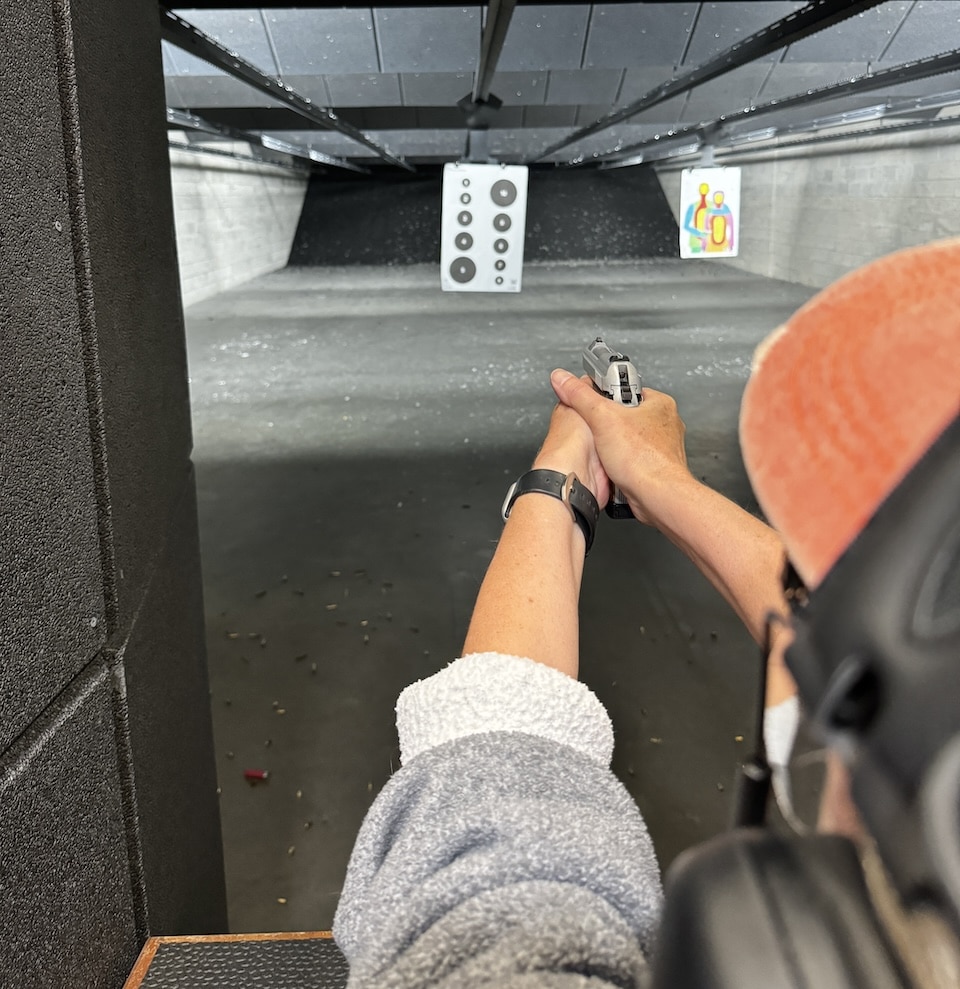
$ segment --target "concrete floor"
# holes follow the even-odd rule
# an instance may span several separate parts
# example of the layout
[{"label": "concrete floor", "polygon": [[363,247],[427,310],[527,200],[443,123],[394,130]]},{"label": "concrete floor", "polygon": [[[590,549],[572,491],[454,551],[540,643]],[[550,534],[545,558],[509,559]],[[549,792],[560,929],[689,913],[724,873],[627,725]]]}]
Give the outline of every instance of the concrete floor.
[{"label": "concrete floor", "polygon": [[[743,505],[755,509],[735,440],[738,406],[754,345],[812,294],[807,288],[744,274],[715,261],[530,266],[518,297],[440,293],[435,267],[287,269],[195,305],[187,313],[211,684],[232,931],[323,929],[330,927],[353,838],[372,799],[399,764],[392,709],[401,687],[438,669],[458,656],[478,585],[500,532],[499,508],[506,486],[530,464],[552,408],[548,371],[558,365],[576,370],[580,348],[598,333],[633,357],[647,385],[673,393],[688,426],[688,457],[696,474]],[[748,747],[758,664],[755,647],[720,597],[661,535],[637,524],[603,519],[582,587],[582,675],[611,711],[617,738],[613,768],[638,800],[665,867],[682,849],[728,825],[735,766]],[[252,786],[243,777],[245,769],[267,769],[270,781]]]}]

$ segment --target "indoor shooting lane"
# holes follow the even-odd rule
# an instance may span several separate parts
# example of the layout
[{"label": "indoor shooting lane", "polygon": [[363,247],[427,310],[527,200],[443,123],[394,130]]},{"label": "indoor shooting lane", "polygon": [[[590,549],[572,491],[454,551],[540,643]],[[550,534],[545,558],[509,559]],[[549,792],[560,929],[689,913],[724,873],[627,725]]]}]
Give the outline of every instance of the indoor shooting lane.
[{"label": "indoor shooting lane", "polygon": [[[918,12],[905,24],[906,4],[865,5],[863,15],[837,25],[550,153],[557,165],[602,152],[605,168],[557,168],[531,162],[521,294],[439,292],[458,232],[478,233],[455,222],[488,198],[476,186],[441,189],[440,165],[460,160],[522,162],[603,115],[600,92],[621,106],[641,99],[663,81],[649,65],[659,44],[675,43],[680,77],[803,4],[517,7],[504,43],[492,92],[505,100],[499,113],[483,105],[483,70],[463,32],[482,38],[473,10],[373,11],[379,54],[371,55],[348,18],[364,26],[370,11],[265,12],[266,34],[295,63],[294,25],[338,24],[345,54],[370,54],[369,75],[341,106],[343,118],[377,127],[377,142],[413,156],[418,171],[381,167],[376,151],[326,130],[272,132],[373,170],[372,176],[332,167],[310,179],[296,223],[288,221],[289,265],[188,307],[187,321],[211,685],[231,927],[235,932],[329,927],[353,840],[367,807],[399,764],[393,707],[402,686],[437,670],[459,655],[473,600],[498,538],[500,504],[508,484],[530,465],[553,405],[547,377],[553,365],[579,371],[580,350],[598,334],[634,359],[646,385],[673,393],[688,426],[688,452],[694,473],[750,510],[757,510],[737,452],[737,413],[754,346],[813,293],[820,270],[870,246],[810,242],[801,202],[781,206],[797,227],[781,243],[766,214],[779,196],[811,195],[807,159],[779,164],[780,174],[733,155],[758,141],[757,129],[774,120],[785,133],[834,137],[859,126],[856,112],[889,99],[853,88],[736,126],[694,126],[725,111],[775,100],[808,83],[843,88],[843,74],[888,68],[920,55],[913,34],[931,29]],[[617,739],[614,768],[644,811],[664,867],[683,849],[729,825],[737,762],[749,754],[758,665],[756,648],[722,599],[665,538],[636,524],[603,519],[582,591],[582,675],[611,711]],[[678,261],[678,245],[689,256],[680,168],[726,162],[745,168],[757,197],[736,218],[753,271],[718,260]],[[168,88],[206,121],[267,129],[287,111],[195,102],[203,82],[183,70],[184,50],[168,47]],[[183,11],[184,20],[234,46],[263,30],[235,13]],[[331,95],[362,81],[331,52],[309,65]],[[471,84],[490,127],[468,127],[455,104]],[[891,90],[911,98],[951,88],[940,77]],[[642,57],[613,38],[632,26],[646,39]],[[416,25],[429,37],[424,53],[410,54]],[[477,75],[451,78],[448,71],[464,64]],[[270,773],[266,783],[244,778],[250,769]],[[399,85],[404,106],[381,92]]]},{"label": "indoor shooting lane", "polygon": [[[752,512],[758,512],[737,448],[738,408],[755,346],[822,287],[874,258],[960,230],[960,0],[898,0],[648,3],[361,4],[312,0],[298,7],[219,0],[188,8],[131,0],[120,19],[107,0],[24,0],[5,19],[0,107],[16,139],[0,227],[17,260],[0,311],[4,527],[14,565],[0,600],[0,983],[25,987],[118,989],[144,952],[128,986],[233,984],[249,964],[297,986],[343,985],[343,959],[327,937],[362,816],[399,764],[393,705],[400,689],[457,658],[480,582],[500,534],[503,495],[534,457],[552,409],[551,368],[580,371],[581,350],[598,336],[633,360],[645,383],[678,399],[693,473]],[[648,527],[602,517],[582,588],[582,676],[609,709],[617,736],[613,768],[642,808],[664,868],[683,850],[730,825],[737,765],[751,754],[760,656],[729,607],[676,548]],[[829,382],[809,381],[810,401],[832,401]]]},{"label": "indoor shooting lane", "polygon": [[[635,360],[647,385],[673,393],[688,426],[688,457],[695,474],[749,508],[754,507],[735,441],[738,406],[754,345],[812,294],[807,288],[701,263],[694,271],[677,261],[545,264],[527,268],[522,294],[490,298],[437,292],[435,266],[285,269],[191,307],[188,324],[212,699],[233,930],[305,929],[330,925],[351,844],[368,805],[399,763],[393,712],[396,696],[407,683],[429,675],[458,656],[476,592],[502,526],[498,513],[508,485],[530,466],[554,403],[547,376],[554,365],[577,370],[583,345],[602,332]],[[614,767],[641,805],[665,865],[685,846],[725,828],[730,818],[733,774],[750,738],[758,667],[757,650],[725,603],[666,538],[635,523],[602,517],[582,588],[582,675],[611,711],[617,738]],[[250,786],[242,774],[249,767],[269,770],[269,782]]]},{"label": "indoor shooting lane", "polygon": [[[507,485],[529,466],[553,405],[547,374],[556,365],[580,371],[580,350],[598,334],[633,358],[646,385],[675,395],[688,428],[688,453],[694,473],[751,511],[756,509],[738,452],[736,418],[753,348],[817,289],[902,234],[890,231],[917,202],[908,171],[878,126],[936,125],[956,75],[911,81],[909,65],[878,95],[874,80],[848,81],[929,55],[934,11],[876,4],[783,47],[790,25],[776,24],[766,38],[747,37],[802,8],[799,3],[517,7],[493,81],[462,34],[481,30],[472,10],[373,11],[377,53],[345,21],[364,23],[369,11],[299,13],[295,24],[338,23],[345,52],[367,52],[371,73],[342,114],[356,124],[382,122],[377,142],[415,158],[416,170],[381,167],[376,151],[329,130],[275,132],[374,171],[372,175],[334,167],[310,177],[300,212],[286,219],[289,265],[190,306],[187,315],[211,683],[231,930],[323,929],[331,923],[352,842],[366,809],[399,763],[392,705],[403,686],[444,666],[459,654],[473,600],[501,528],[498,512]],[[603,519],[582,590],[582,675],[611,711],[617,737],[613,768],[640,804],[665,868],[681,850],[729,825],[737,763],[749,755],[758,669],[757,650],[723,600],[665,538],[636,524]],[[493,275],[512,273],[517,250],[482,252],[491,198],[510,170],[450,162],[530,163],[521,290],[495,285]],[[709,258],[695,231],[715,194],[691,166],[719,166],[719,184],[736,210],[729,260]],[[219,125],[268,127],[287,110],[238,109],[209,95],[200,116]],[[183,12],[184,20],[235,44],[262,29],[224,11]],[[189,101],[203,83],[182,70],[184,50],[168,49],[168,94]],[[292,13],[264,14],[267,35],[293,60]],[[331,95],[358,80],[330,52],[319,65]],[[725,58],[728,71],[707,85],[655,94],[665,79],[703,78]],[[877,152],[831,141],[867,127]],[[772,50],[733,68],[730,44]],[[599,93],[639,112],[611,122]],[[937,152],[907,151],[930,181]],[[678,70],[652,67],[672,44]],[[776,108],[804,85],[826,88]],[[743,121],[718,119],[746,106],[759,107]],[[425,35],[424,52],[410,53],[416,28]],[[178,216],[193,216],[187,183]],[[244,779],[248,769],[270,773],[266,783]],[[811,149],[775,150],[787,142],[811,141]],[[451,77],[460,57],[475,75]],[[455,102],[472,83],[472,109]]]}]

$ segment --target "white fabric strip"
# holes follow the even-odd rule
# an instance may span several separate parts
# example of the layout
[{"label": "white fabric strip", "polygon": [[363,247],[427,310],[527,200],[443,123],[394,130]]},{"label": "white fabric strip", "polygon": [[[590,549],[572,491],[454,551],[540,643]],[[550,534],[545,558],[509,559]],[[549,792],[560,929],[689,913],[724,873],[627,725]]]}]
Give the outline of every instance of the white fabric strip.
[{"label": "white fabric strip", "polygon": [[788,766],[799,724],[800,710],[798,697],[795,695],[790,698],[766,709],[764,715],[764,738],[767,760],[771,767],[784,767]]},{"label": "white fabric strip", "polygon": [[799,724],[800,714],[799,698],[795,696],[764,710],[764,738],[767,760],[771,768],[774,796],[785,820],[799,834],[808,830],[797,816],[794,809],[789,764]]},{"label": "white fabric strip", "polygon": [[496,653],[480,653],[462,657],[431,677],[408,686],[398,697],[396,709],[402,761],[405,765],[418,754],[436,746],[469,735],[500,731],[522,732],[570,746],[606,767],[610,764],[613,748],[613,728],[604,706],[588,687],[563,673],[529,659]]}]

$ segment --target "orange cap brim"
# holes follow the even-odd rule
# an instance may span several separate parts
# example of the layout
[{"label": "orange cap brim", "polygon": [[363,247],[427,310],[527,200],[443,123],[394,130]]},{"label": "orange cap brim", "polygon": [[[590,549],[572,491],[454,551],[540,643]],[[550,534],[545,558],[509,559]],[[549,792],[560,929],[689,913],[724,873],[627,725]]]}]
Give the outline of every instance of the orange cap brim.
[{"label": "orange cap brim", "polygon": [[744,461],[757,498],[771,525],[779,531],[794,565],[809,587],[818,584],[886,498],[960,411],[960,238],[890,254],[847,275],[812,298],[758,351],[741,407],[740,432]]}]

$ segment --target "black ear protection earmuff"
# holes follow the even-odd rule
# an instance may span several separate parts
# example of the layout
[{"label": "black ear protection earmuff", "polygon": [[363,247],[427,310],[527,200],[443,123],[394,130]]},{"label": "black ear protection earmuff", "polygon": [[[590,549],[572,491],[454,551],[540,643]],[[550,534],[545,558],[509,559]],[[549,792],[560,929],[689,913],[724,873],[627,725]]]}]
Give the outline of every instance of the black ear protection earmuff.
[{"label": "black ear protection earmuff", "polygon": [[[852,795],[903,905],[932,907],[960,936],[960,416],[953,421],[877,512],[795,616],[796,635],[786,657],[811,723],[849,768]],[[853,843],[835,836],[784,837],[764,828],[739,828],[684,853],[668,874],[666,904],[652,982],[657,989],[890,989],[911,985],[874,912]]]}]

